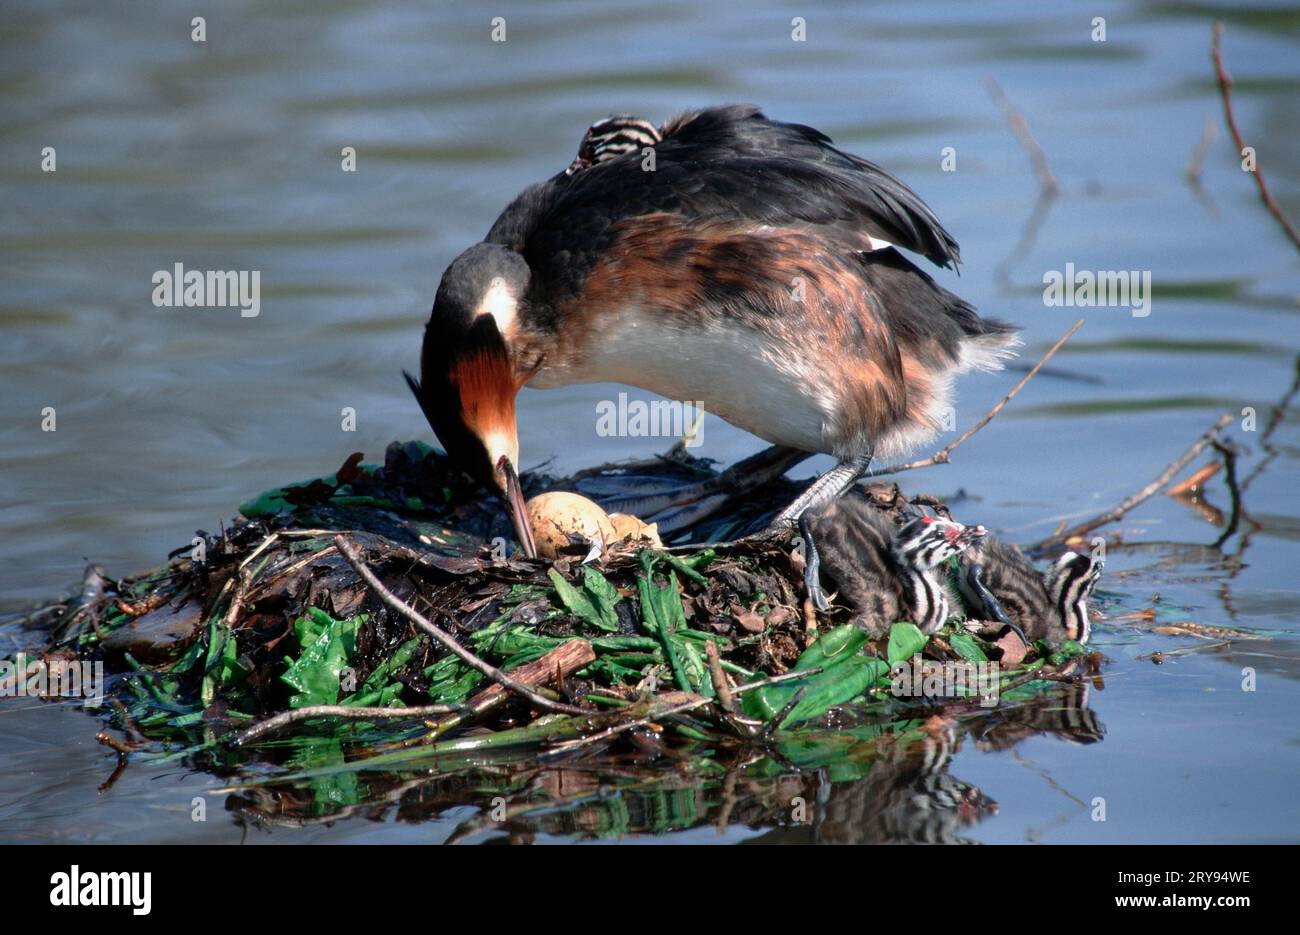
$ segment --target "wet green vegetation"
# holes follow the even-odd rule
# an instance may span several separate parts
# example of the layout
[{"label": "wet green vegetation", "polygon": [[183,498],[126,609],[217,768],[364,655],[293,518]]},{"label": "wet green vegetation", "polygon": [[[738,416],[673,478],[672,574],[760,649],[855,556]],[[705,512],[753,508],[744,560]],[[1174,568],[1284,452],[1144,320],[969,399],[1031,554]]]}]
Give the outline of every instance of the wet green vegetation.
[{"label": "wet green vegetation", "polygon": [[[29,622],[30,634],[48,633],[47,657],[100,659],[110,672],[108,693],[99,710],[123,765],[178,762],[224,776],[238,809],[253,818],[260,802],[276,802],[266,821],[298,820],[323,819],[392,802],[393,791],[422,777],[443,789],[457,776],[488,798],[501,798],[517,824],[538,808],[576,805],[563,797],[538,800],[519,776],[543,770],[601,771],[628,757],[724,781],[735,762],[746,762],[747,781],[811,771],[830,784],[861,782],[879,760],[906,761],[976,723],[1001,723],[1011,710],[1060,704],[1087,717],[1068,697],[1100,679],[1100,659],[1075,643],[1052,655],[1040,644],[1023,660],[975,671],[1002,657],[1003,647],[966,627],[960,613],[932,638],[902,622],[876,643],[834,614],[819,621],[803,608],[800,556],[789,535],[750,537],[705,548],[661,549],[626,541],[592,557],[585,542],[554,563],[494,555],[486,537],[496,520],[494,505],[467,494],[466,480],[426,445],[394,443],[383,466],[362,464],[356,455],[332,475],[268,492],[244,504],[235,525],[174,554],[168,565],[69,599]],[[476,658],[521,679],[570,713],[548,710],[508,691],[385,605],[339,551],[351,542],[388,591],[443,623]],[[664,797],[645,831],[699,820],[660,786],[658,766],[631,784]],[[625,833],[631,820],[621,799],[579,807],[593,835]],[[793,807],[779,781],[755,803],[774,818]],[[529,477],[533,491],[558,483],[550,477]],[[319,706],[336,706],[329,716],[303,716]],[[292,720],[264,731],[273,715]]]}]

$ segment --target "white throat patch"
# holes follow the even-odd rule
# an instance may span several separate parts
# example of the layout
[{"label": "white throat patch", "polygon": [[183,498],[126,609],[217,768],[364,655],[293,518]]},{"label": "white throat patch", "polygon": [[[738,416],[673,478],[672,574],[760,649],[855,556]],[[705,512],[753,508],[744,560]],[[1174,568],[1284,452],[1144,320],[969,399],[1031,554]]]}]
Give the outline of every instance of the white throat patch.
[{"label": "white throat patch", "polygon": [[494,472],[502,456],[506,457],[518,470],[519,456],[518,439],[512,439],[505,431],[491,431],[482,439]]},{"label": "white throat patch", "polygon": [[500,277],[494,277],[475,311],[475,319],[484,315],[490,315],[495,319],[498,330],[503,336],[509,338],[517,315],[517,300],[504,279]]}]

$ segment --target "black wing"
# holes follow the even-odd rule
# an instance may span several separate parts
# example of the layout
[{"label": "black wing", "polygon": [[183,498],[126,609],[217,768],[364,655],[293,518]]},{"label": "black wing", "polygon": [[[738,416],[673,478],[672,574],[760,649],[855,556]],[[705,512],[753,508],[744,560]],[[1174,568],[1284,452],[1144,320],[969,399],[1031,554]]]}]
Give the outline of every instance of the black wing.
[{"label": "black wing", "polygon": [[565,269],[578,274],[615,238],[614,225],[649,214],[664,213],[693,218],[777,226],[812,226],[850,250],[871,250],[882,240],[926,256],[940,266],[954,266],[959,260],[959,246],[923,201],[903,183],[874,164],[836,149],[825,135],[810,127],[768,120],[754,105],[733,105],[691,113],[665,125],[664,139],[655,146],[655,170],[643,171],[641,153],[632,153],[538,185],[524,192],[496,222],[486,240],[508,245],[524,254],[535,271]]}]

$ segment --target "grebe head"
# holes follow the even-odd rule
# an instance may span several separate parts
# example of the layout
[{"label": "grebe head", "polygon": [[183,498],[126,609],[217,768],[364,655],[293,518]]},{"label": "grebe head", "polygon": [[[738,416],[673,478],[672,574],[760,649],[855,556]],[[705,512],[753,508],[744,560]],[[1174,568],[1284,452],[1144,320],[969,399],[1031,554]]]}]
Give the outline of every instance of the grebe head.
[{"label": "grebe head", "polygon": [[649,121],[629,115],[615,115],[596,122],[589,127],[580,143],[578,154],[564,173],[569,176],[583,169],[631,152],[639,152],[647,146],[653,146],[662,141],[659,130]]},{"label": "grebe head", "polygon": [[969,526],[946,519],[923,516],[908,523],[896,533],[894,547],[899,556],[911,567],[924,570],[936,567],[951,556],[959,554],[987,533],[983,525]]},{"label": "grebe head", "polygon": [[1090,621],[1086,603],[1094,591],[1105,563],[1088,555],[1068,551],[1056,561],[1046,576],[1049,595],[1064,624],[1067,638],[1080,643],[1086,643],[1090,634]]},{"label": "grebe head", "polygon": [[530,558],[536,551],[517,470],[519,453],[514,399],[526,378],[517,377],[508,348],[529,278],[529,267],[520,255],[499,245],[480,243],[454,259],[442,277],[424,339],[419,385],[407,377],[433,430],[455,464],[502,497],[510,513],[519,543]]}]

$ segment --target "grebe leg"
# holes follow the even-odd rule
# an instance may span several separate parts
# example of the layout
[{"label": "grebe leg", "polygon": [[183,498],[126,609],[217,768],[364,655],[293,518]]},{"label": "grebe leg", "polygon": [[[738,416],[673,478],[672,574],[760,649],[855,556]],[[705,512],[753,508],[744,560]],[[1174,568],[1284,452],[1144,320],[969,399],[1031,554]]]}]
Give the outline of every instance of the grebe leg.
[{"label": "grebe leg", "polygon": [[847,491],[869,468],[872,459],[870,455],[863,455],[841,461],[817,479],[773,520],[770,529],[777,530],[795,526],[804,513],[830,503]]}]

